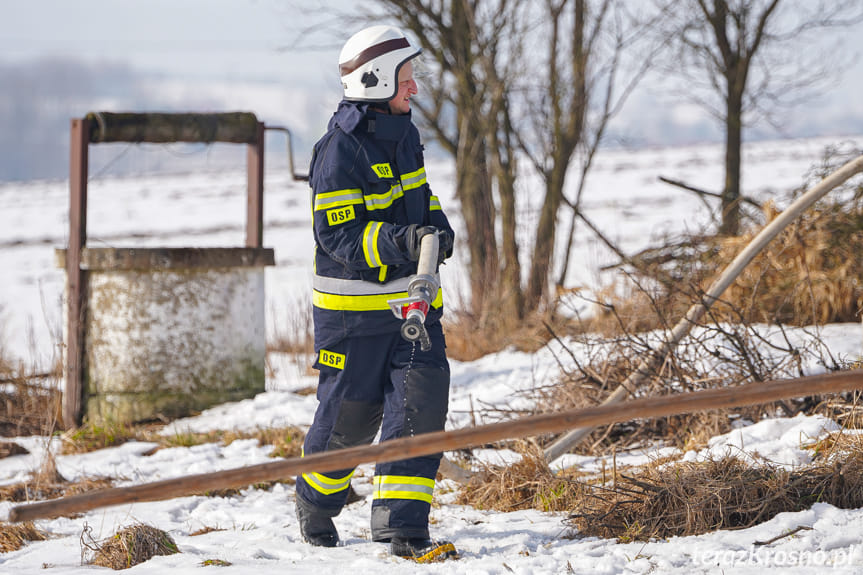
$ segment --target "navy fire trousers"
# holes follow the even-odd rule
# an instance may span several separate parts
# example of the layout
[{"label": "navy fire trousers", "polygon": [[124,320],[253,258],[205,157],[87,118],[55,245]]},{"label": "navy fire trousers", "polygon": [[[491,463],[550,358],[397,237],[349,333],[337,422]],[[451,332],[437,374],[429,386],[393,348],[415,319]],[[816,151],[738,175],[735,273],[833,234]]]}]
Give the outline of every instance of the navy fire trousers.
[{"label": "navy fire trousers", "polygon": [[[421,351],[420,346],[404,340],[399,333],[345,339],[328,349],[320,351],[315,365],[320,371],[317,393],[319,404],[311,427],[305,439],[304,455],[372,443],[380,428],[380,441],[443,430],[446,421],[450,376],[441,324],[437,322],[426,327],[433,345],[428,352]],[[428,516],[441,453],[395,462],[378,464],[375,469],[371,524],[372,538],[376,541],[388,541],[393,537],[428,538]],[[324,473],[307,472],[297,478],[297,496],[318,513],[331,517],[337,515],[345,504],[353,469]]]}]

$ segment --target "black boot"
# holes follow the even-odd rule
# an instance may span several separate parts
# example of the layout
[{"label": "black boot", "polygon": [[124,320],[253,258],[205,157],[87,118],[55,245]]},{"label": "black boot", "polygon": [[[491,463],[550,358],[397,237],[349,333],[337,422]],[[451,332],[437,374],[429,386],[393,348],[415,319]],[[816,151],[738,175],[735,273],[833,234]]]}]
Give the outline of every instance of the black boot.
[{"label": "black boot", "polygon": [[394,537],[391,541],[391,553],[393,555],[416,561],[418,563],[428,563],[442,561],[459,558],[458,552],[452,543],[447,541],[437,541],[429,539],[405,538]]},{"label": "black boot", "polygon": [[331,516],[324,513],[299,497],[296,497],[296,511],[301,533],[303,540],[312,545],[326,547],[335,547],[339,541],[339,537]]}]

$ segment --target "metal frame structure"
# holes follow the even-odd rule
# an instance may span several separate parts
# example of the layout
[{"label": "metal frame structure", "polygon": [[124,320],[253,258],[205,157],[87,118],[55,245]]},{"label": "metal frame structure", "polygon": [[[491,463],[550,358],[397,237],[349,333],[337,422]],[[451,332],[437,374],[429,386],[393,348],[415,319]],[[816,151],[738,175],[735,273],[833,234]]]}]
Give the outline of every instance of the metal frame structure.
[{"label": "metal frame structure", "polygon": [[88,272],[81,267],[82,251],[87,245],[87,191],[89,164],[89,144],[108,142],[162,143],[175,142],[222,142],[247,144],[247,197],[245,246],[251,248],[263,248],[264,124],[250,113],[186,114],[119,114],[102,112],[71,120],[69,240],[65,261],[67,280],[67,340],[65,370],[65,384],[62,415],[66,428],[80,425],[83,417],[83,393],[86,369],[85,336]]}]

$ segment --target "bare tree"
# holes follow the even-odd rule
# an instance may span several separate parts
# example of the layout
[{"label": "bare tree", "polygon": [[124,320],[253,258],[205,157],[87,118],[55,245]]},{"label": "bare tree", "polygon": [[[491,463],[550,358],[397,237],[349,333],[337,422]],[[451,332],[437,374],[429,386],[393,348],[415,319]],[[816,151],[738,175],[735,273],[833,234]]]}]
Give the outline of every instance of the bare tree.
[{"label": "bare tree", "polygon": [[[591,164],[586,158],[595,152],[608,119],[615,113],[631,86],[615,93],[622,53],[635,36],[622,32],[636,21],[619,0],[536,0],[528,3],[511,0],[454,0],[447,2],[423,0],[380,0],[388,14],[413,33],[436,66],[435,74],[422,85],[431,94],[417,107],[440,141],[456,158],[458,193],[468,234],[473,308],[483,316],[521,317],[548,302],[550,278],[562,252],[568,257],[570,243],[555,240],[563,206],[570,206],[576,215],[581,196],[569,200],[565,195],[571,163],[582,156],[580,176],[584,178]],[[544,190],[525,202],[516,196],[520,173],[519,158],[540,177]],[[533,238],[532,246],[522,247],[517,239],[519,231]],[[526,281],[524,285],[521,258],[528,256]],[[518,218],[527,210],[529,218]]]},{"label": "bare tree", "polygon": [[[356,11],[353,21],[395,22],[418,40],[424,51],[420,94],[413,104],[427,130],[456,161],[456,193],[465,225],[470,277],[470,309],[481,326],[498,326],[501,318],[521,318],[549,303],[549,283],[562,255],[568,258],[583,185],[573,199],[565,197],[573,160],[581,158],[579,176],[585,178],[608,121],[631,90],[632,83],[617,91],[622,56],[639,34],[624,32],[637,22],[622,0],[380,0]],[[567,242],[556,239],[563,207],[570,207],[570,237]],[[307,29],[332,30],[332,22],[347,22],[346,13],[337,13]],[[529,188],[524,175],[538,175],[541,189],[518,195],[516,190]],[[640,77],[643,68],[637,66],[633,77]],[[560,282],[564,281],[567,267],[563,264]]]},{"label": "bare tree", "polygon": [[741,191],[741,148],[744,126],[756,121],[760,115],[769,117],[778,103],[798,103],[800,98],[824,86],[824,82],[841,67],[841,53],[825,57],[816,45],[826,29],[857,24],[863,17],[863,2],[857,0],[684,0],[672,2],[674,10],[667,10],[670,25],[663,33],[674,38],[676,45],[671,64],[666,71],[683,79],[688,96],[705,108],[723,125],[725,132],[725,180],[721,197],[722,219],[719,232],[724,235],[735,235],[739,232]]}]

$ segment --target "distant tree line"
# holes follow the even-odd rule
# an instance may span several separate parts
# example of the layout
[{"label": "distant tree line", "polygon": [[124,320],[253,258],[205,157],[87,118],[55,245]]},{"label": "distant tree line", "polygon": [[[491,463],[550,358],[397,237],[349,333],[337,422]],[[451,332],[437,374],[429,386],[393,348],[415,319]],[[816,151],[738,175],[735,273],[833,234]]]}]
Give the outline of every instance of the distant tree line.
[{"label": "distant tree line", "polygon": [[0,181],[68,177],[69,121],[71,117],[80,117],[99,103],[120,100],[134,101],[134,94],[140,90],[137,77],[127,66],[107,63],[97,66],[70,60],[51,59],[23,62],[0,62],[0,170]]},{"label": "distant tree line", "polygon": [[[83,117],[90,111],[201,111],[218,110],[231,104],[199,90],[189,97],[173,99],[173,94],[160,94],[161,81],[124,63],[108,62],[87,62],[71,59],[40,59],[28,61],[0,61],[0,181],[66,178],[69,174],[70,119]],[[245,153],[230,144],[182,144],[160,145],[109,144],[90,147],[90,177],[118,175],[134,172],[185,171],[210,167],[245,168]],[[274,144],[268,151],[268,158],[284,164],[284,136],[273,135]]]}]

